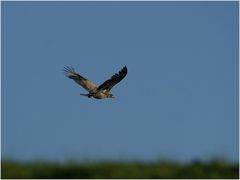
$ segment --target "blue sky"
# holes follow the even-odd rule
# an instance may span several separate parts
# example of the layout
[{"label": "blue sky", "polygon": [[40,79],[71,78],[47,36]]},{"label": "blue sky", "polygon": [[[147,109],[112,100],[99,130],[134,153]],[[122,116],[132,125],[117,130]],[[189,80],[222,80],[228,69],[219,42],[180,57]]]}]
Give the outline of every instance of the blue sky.
[{"label": "blue sky", "polygon": [[[52,161],[73,160],[125,159],[154,160],[166,158],[184,161],[195,159],[223,158],[235,161],[238,160],[238,19],[238,2],[2,2],[2,158],[11,158],[19,160],[48,160]],[[76,71],[99,85],[126,65],[129,70],[127,77],[111,90],[117,99],[94,100],[79,95],[86,91],[62,74],[62,70],[65,65],[74,67]]]}]

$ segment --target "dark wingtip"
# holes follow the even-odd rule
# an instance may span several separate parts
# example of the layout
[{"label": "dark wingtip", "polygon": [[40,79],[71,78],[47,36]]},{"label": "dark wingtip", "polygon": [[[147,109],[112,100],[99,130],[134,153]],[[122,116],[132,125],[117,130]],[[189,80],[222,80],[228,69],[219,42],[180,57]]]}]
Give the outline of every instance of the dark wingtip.
[{"label": "dark wingtip", "polygon": [[126,73],[127,75],[128,70],[126,64],[122,69],[121,71]]},{"label": "dark wingtip", "polygon": [[73,67],[65,66],[63,69],[63,74],[66,76],[70,78],[68,74],[69,73],[75,73],[75,71]]},{"label": "dark wingtip", "polygon": [[65,66],[63,69],[64,72],[75,72],[75,71],[73,67]]}]

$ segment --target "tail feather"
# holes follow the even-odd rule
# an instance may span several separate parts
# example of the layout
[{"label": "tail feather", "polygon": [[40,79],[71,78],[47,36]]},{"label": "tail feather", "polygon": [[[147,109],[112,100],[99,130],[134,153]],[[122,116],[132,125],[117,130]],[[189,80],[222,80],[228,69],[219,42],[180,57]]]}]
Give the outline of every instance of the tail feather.
[{"label": "tail feather", "polygon": [[91,94],[81,94],[79,95],[86,96],[89,98],[93,97],[92,96]]},{"label": "tail feather", "polygon": [[81,94],[79,95],[85,96],[89,96],[89,94]]}]

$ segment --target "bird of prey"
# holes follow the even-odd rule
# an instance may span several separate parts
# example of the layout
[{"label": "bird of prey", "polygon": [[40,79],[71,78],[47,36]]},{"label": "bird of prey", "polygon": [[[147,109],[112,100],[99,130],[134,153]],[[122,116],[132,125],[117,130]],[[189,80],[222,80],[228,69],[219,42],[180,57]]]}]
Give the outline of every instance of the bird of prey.
[{"label": "bird of prey", "polygon": [[117,73],[112,76],[111,78],[107,80],[99,86],[98,87],[93,83],[84,77],[79,74],[75,72],[74,68],[66,66],[64,69],[64,72],[67,77],[73,80],[78,84],[88,91],[88,94],[80,94],[89,98],[103,99],[104,98],[114,98],[113,94],[110,93],[110,91],[114,85],[115,85],[121,81],[127,74],[127,67],[125,66]]}]

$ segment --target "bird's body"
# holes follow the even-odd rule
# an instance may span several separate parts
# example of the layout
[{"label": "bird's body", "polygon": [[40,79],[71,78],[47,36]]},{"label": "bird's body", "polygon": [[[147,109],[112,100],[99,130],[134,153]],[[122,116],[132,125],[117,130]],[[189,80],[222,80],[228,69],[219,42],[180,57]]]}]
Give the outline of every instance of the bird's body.
[{"label": "bird's body", "polygon": [[90,81],[74,71],[74,69],[69,67],[65,67],[64,72],[65,70],[65,75],[69,78],[74,80],[77,84],[81,85],[82,87],[88,91],[88,94],[82,94],[80,95],[86,96],[90,98],[102,99],[107,98],[114,98],[113,94],[109,93],[112,87],[121,81],[127,74],[127,68],[126,66],[120,70],[119,73],[117,73],[114,75],[109,79],[104,82],[104,83],[97,87],[95,84]]},{"label": "bird's body", "polygon": [[82,94],[80,95],[86,96],[90,98],[102,99],[105,98],[114,98],[113,95],[108,92],[98,91],[100,90],[95,90],[91,92],[90,92],[87,94]]}]

